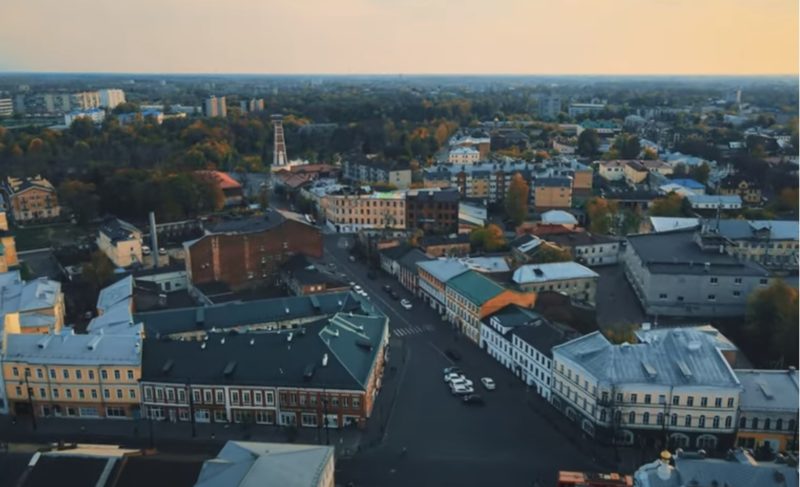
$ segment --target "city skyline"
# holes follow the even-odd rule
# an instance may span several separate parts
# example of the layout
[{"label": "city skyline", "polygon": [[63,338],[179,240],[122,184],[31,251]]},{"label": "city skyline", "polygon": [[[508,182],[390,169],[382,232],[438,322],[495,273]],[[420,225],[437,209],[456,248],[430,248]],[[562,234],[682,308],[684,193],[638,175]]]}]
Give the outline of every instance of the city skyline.
[{"label": "city skyline", "polygon": [[95,0],[80,0],[79,6],[46,0],[11,0],[5,9],[14,20],[0,32],[0,71],[43,72],[301,74],[424,74],[591,75],[790,75],[798,73],[798,5],[792,1],[707,0],[698,5],[687,0],[612,0],[605,2],[566,0],[553,5],[543,1],[504,0],[488,5],[476,0],[466,0],[456,8],[444,1],[344,0],[336,3],[312,0],[291,4],[237,0],[220,4],[206,0],[190,5],[180,0],[146,0],[132,4],[108,4]]}]

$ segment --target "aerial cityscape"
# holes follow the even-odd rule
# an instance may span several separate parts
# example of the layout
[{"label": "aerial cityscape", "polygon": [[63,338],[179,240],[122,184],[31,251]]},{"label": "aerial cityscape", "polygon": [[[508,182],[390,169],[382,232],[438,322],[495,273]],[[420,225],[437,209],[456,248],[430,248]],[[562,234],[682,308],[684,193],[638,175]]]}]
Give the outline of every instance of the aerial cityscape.
[{"label": "aerial cityscape", "polygon": [[[463,2],[297,2],[143,2],[139,7],[88,0],[81,4],[9,0],[7,26],[0,31],[0,487],[228,487],[485,486],[566,487],[798,487],[800,217],[798,115],[798,5],[787,1],[655,1]],[[92,37],[63,26],[98,22]]]}]

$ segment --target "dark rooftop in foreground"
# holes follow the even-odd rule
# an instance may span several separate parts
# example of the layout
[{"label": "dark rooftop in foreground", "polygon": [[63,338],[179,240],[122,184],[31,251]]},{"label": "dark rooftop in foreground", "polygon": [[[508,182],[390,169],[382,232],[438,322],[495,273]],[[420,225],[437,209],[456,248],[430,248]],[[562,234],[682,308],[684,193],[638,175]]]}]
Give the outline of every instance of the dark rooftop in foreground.
[{"label": "dark rooftop in foreground", "polygon": [[263,215],[244,217],[229,217],[206,225],[206,230],[211,233],[254,233],[269,230],[278,226],[285,222],[288,219],[278,211],[269,209]]}]

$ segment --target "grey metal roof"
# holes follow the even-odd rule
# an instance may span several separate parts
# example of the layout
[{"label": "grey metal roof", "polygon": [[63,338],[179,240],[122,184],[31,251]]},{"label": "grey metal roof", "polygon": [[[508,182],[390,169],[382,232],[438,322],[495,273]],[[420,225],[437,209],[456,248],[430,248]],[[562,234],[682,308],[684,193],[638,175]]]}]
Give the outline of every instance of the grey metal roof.
[{"label": "grey metal roof", "polygon": [[758,462],[749,454],[741,450],[734,450],[726,459],[706,458],[698,458],[696,454],[678,454],[674,456],[674,467],[663,463],[659,460],[643,465],[634,475],[636,485],[640,487],[682,487],[686,486],[703,487],[798,487],[797,468],[785,463],[765,462]]},{"label": "grey metal roof", "polygon": [[134,322],[143,322],[148,336],[154,336],[199,331],[209,331],[214,328],[223,329],[276,322],[307,317],[328,316],[340,311],[347,312],[360,312],[361,302],[351,292],[313,294],[312,295],[217,304],[209,306],[161,310],[134,314]]},{"label": "grey metal roof", "polygon": [[543,283],[558,280],[589,278],[599,278],[598,274],[590,269],[582,265],[575,262],[560,262],[556,263],[536,264],[525,265],[518,268],[514,273],[512,278],[514,282],[518,284]]},{"label": "grey metal roof", "polygon": [[139,365],[141,357],[141,336],[134,334],[125,335],[85,334],[73,334],[71,330],[57,335],[19,334],[11,334],[6,337],[7,347],[3,360],[25,362],[35,364],[92,365],[102,364],[107,365],[121,364],[126,365]]},{"label": "grey metal roof", "polygon": [[0,274],[0,315],[15,312],[24,313],[53,307],[61,294],[61,283],[44,277],[29,281],[22,281],[18,270]]},{"label": "grey metal roof", "polygon": [[416,267],[418,262],[424,262],[432,260],[432,259],[419,249],[413,249],[406,253],[398,260],[398,264],[402,267],[408,269],[412,271],[416,271]]},{"label": "grey metal roof", "polygon": [[206,226],[207,232],[212,234],[227,233],[253,233],[268,230],[277,227],[286,221],[286,217],[281,213],[275,210],[269,209],[264,215],[255,217],[227,219],[212,223]]},{"label": "grey metal roof", "polygon": [[451,279],[465,272],[470,269],[466,265],[455,259],[445,258],[447,259],[439,259],[418,263],[417,266],[430,274],[440,282],[445,283]]},{"label": "grey metal roof", "polygon": [[334,448],[330,446],[228,441],[216,458],[204,462],[195,487],[316,487],[320,484],[326,465],[332,460]]},{"label": "grey metal roof", "polygon": [[720,234],[732,240],[740,240],[757,239],[756,232],[763,230],[768,230],[770,240],[786,240],[797,241],[800,235],[800,223],[796,220],[789,221],[777,220],[752,220],[724,219],[717,222],[710,223],[712,227],[717,227]]},{"label": "grey metal roof", "polygon": [[119,303],[131,299],[133,295],[133,277],[129,275],[122,279],[102,289],[98,295],[97,308],[99,312],[105,312],[106,310]]},{"label": "grey metal roof", "polygon": [[[705,251],[694,241],[694,229],[685,229],[651,234],[630,235],[627,238],[629,243],[641,260],[653,273],[678,274],[738,275],[743,276],[768,276],[768,271],[758,264],[750,261],[743,261],[724,253]],[[708,270],[704,269],[707,262],[710,266]]]},{"label": "grey metal roof", "polygon": [[550,210],[541,214],[540,220],[541,218],[542,223],[551,224],[578,224],[577,220],[574,215],[566,211],[560,210]]},{"label": "grey metal roof", "polygon": [[663,335],[646,342],[631,344],[613,345],[598,331],[576,339],[554,348],[554,351],[590,372],[601,381],[612,384],[648,384],[729,387],[739,387],[738,379],[717,347],[714,338],[703,332],[689,328],[673,328],[666,331]]},{"label": "grey metal roof", "polygon": [[321,319],[292,330],[273,332],[231,334],[225,333],[210,333],[204,342],[147,338],[145,342],[142,363],[142,378],[147,381],[184,383],[188,380],[200,384],[240,384],[324,388],[362,391],[366,389],[369,375],[388,329],[388,319],[382,316],[353,315],[341,313],[330,319]]},{"label": "grey metal roof", "polygon": [[740,407],[742,411],[775,411],[798,412],[798,398],[800,394],[798,387],[798,370],[767,370],[737,369],[735,372],[743,388],[740,398]]},{"label": "grey metal roof", "polygon": [[99,232],[106,235],[109,240],[113,243],[135,239],[134,232],[142,233],[140,230],[131,224],[117,218],[108,218],[99,226]]}]

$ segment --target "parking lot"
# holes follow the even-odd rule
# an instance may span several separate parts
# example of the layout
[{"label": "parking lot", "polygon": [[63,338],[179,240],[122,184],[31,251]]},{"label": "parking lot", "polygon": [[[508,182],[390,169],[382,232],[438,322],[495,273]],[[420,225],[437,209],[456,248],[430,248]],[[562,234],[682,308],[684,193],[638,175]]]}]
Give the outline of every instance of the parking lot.
[{"label": "parking lot", "polygon": [[[589,450],[578,448],[531,408],[529,400],[537,401],[522,383],[475,345],[459,335],[433,311],[403,289],[397,281],[379,272],[374,280],[366,277],[366,266],[348,261],[347,249],[338,235],[327,235],[326,240],[326,259],[336,262],[336,272],[343,272],[364,289],[372,301],[389,316],[393,340],[403,341],[403,357],[392,354],[392,365],[400,368],[392,387],[398,387],[393,401],[372,417],[369,428],[382,428],[383,443],[337,464],[337,483],[361,485],[437,485],[484,486],[489,485],[530,486],[537,478],[545,485],[553,485],[559,469],[595,470]],[[475,384],[475,390],[486,400],[483,406],[464,405],[443,381],[443,368],[455,364],[445,353],[450,348],[462,355],[457,364]],[[406,311],[381,288],[388,283],[403,298],[411,299],[413,308]],[[498,385],[495,391],[486,391],[478,381],[485,376],[492,377]]]}]

